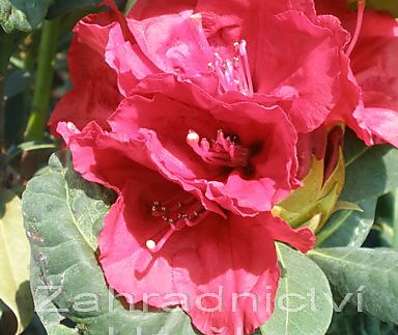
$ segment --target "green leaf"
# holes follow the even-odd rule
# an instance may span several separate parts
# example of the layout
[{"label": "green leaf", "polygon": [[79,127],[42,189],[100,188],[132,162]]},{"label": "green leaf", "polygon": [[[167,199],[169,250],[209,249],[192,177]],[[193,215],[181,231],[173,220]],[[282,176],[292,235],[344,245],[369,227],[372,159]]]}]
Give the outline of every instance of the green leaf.
[{"label": "green leaf", "polygon": [[11,310],[16,316],[18,323],[18,333],[21,333],[29,324],[33,316],[33,305],[29,285],[29,274],[30,252],[29,244],[25,234],[23,223],[20,200],[17,196],[12,193],[4,190],[0,195],[0,271],[1,275],[0,286],[0,298]]},{"label": "green leaf", "polygon": [[127,15],[131,10],[134,6],[136,4],[137,0],[127,0],[124,10],[124,13]]},{"label": "green leaf", "polygon": [[[51,295],[54,290],[44,289],[42,288],[47,286],[44,278],[39,267],[33,264],[31,270],[31,283],[33,299],[34,299],[36,307],[36,312],[40,318],[40,320],[47,331],[48,335],[64,334],[67,335],[71,334],[76,335],[78,334],[78,329],[74,328],[68,328],[60,323],[66,319],[59,311],[57,307],[51,300]],[[45,308],[41,307],[45,305]]]},{"label": "green leaf", "polygon": [[85,9],[90,8],[92,7],[93,9],[103,0],[55,0],[53,4],[50,7],[48,13],[49,17],[54,17],[68,13],[72,12],[72,11]]},{"label": "green leaf", "polygon": [[1,300],[0,301],[0,321],[2,317],[2,316],[6,309],[7,308]]},{"label": "green leaf", "polygon": [[329,280],[336,294],[341,297],[345,297],[349,294],[354,294],[359,291],[358,298],[351,301],[360,309],[386,322],[398,323],[398,278],[398,252],[388,249],[380,249],[350,248],[338,248],[320,249],[310,252],[311,258],[322,268]]},{"label": "green leaf", "polygon": [[[189,317],[179,309],[175,309],[171,312],[143,312],[137,309],[129,311],[125,309],[120,301],[115,299],[109,291],[96,257],[96,237],[102,226],[103,218],[108,209],[112,195],[97,185],[88,183],[78,176],[67,163],[66,169],[57,155],[50,157],[49,169],[30,181],[23,196],[23,207],[26,227],[29,233],[34,262],[33,266],[39,268],[41,280],[47,285],[60,290],[51,301],[58,309],[59,314],[76,322],[80,332],[84,334],[102,334],[113,328],[114,334],[128,335],[141,330],[143,334],[188,335],[194,334]],[[37,293],[40,288],[35,286],[31,289]],[[80,306],[86,302],[84,311]],[[41,315],[47,313],[39,308]]]},{"label": "green leaf", "polygon": [[15,30],[28,32],[34,29],[44,20],[49,6],[52,0],[0,0],[0,24],[5,31],[9,33]]},{"label": "green leaf", "polygon": [[[6,34],[0,27],[0,46],[1,44],[0,53],[0,82],[3,80],[9,63],[9,60],[13,52],[14,52],[21,37],[22,33]],[[0,0],[0,26],[2,21],[3,9],[1,3],[4,0]],[[5,92],[3,93],[7,93],[7,87],[4,88]],[[5,87],[7,84],[5,82]]]},{"label": "green leaf", "polygon": [[396,335],[398,331],[398,327],[391,323],[385,323],[365,313],[361,313],[356,310],[353,306],[347,305],[342,312],[336,313],[334,314],[332,323],[328,331],[327,335]]},{"label": "green leaf", "polygon": [[[366,4],[369,9],[372,9],[380,11],[385,11],[389,13],[394,17],[398,17],[398,2],[395,0],[366,0]],[[354,11],[358,0],[347,0],[347,1]]]},{"label": "green leaf", "polygon": [[317,265],[306,256],[282,244],[278,244],[279,256],[280,263],[283,268],[283,275],[276,300],[276,308],[272,317],[261,329],[262,334],[267,335],[322,335],[326,333],[332,318],[333,308],[331,291],[326,277]]},{"label": "green leaf", "polygon": [[28,71],[20,70],[19,69],[13,71],[6,77],[5,82],[4,96],[8,99],[9,99],[18,95],[28,89],[30,84],[31,84],[31,76],[29,72]]},{"label": "green leaf", "polygon": [[398,150],[387,145],[380,145],[372,147],[368,147],[359,140],[354,133],[348,130],[345,137],[344,151],[344,155],[346,162],[346,180],[343,192],[340,200],[356,204],[365,211],[345,210],[336,212],[325,225],[323,230],[318,235],[318,245],[323,247],[342,246],[347,246],[358,247],[362,245],[371,230],[375,217],[375,210],[378,197],[391,191],[398,187]]},{"label": "green leaf", "polygon": [[50,149],[56,149],[57,145],[53,143],[51,143],[40,141],[27,141],[29,142],[24,142],[20,144],[16,147],[11,148],[8,152],[8,154],[9,160],[24,152],[28,152],[32,151]]},{"label": "green leaf", "polygon": [[346,183],[341,198],[342,200],[357,203],[362,200],[370,198],[376,198],[398,188],[398,150],[388,145],[378,145],[370,148],[361,143],[352,132],[348,132],[345,141],[346,175]]},{"label": "green leaf", "polygon": [[390,246],[394,248],[398,248],[398,189],[380,198],[377,205],[376,218],[376,224],[382,228],[381,233],[387,233],[384,239],[390,241]]},{"label": "green leaf", "polygon": [[27,19],[31,26],[31,27],[36,28],[44,19],[47,13],[48,7],[54,0],[10,0],[11,4],[17,9],[21,11],[26,15]]},{"label": "green leaf", "polygon": [[398,2],[395,0],[367,0],[367,4],[370,8],[383,11],[386,11],[393,15],[394,17],[398,17]]},{"label": "green leaf", "polygon": [[334,214],[333,215],[323,229],[317,236],[318,246],[325,247],[342,247],[346,246],[353,247],[360,247],[365,241],[371,229],[374,222],[377,199],[375,198],[369,198],[371,199],[366,199],[358,203],[359,207],[364,211],[360,212],[356,210],[349,210],[339,211]]}]

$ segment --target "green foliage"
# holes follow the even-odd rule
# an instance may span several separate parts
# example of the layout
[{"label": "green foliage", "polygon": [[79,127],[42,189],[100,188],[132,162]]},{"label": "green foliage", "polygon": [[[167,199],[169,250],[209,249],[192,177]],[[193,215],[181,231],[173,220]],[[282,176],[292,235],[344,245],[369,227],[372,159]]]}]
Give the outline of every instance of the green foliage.
[{"label": "green foliage", "polygon": [[398,150],[388,145],[379,145],[372,147],[366,147],[352,132],[348,132],[346,139],[345,153],[346,161],[346,182],[341,199],[352,202],[356,202],[373,197],[378,197],[390,192],[398,188]]},{"label": "green foliage", "polygon": [[342,297],[359,291],[358,298],[351,301],[359,308],[383,321],[395,323],[398,323],[398,304],[396,303],[398,299],[398,252],[390,249],[372,249],[347,247],[345,248],[332,248],[320,249],[310,252],[310,256],[321,268],[327,276],[332,286],[334,291],[338,296]]},{"label": "green foliage", "polygon": [[332,295],[327,278],[318,266],[306,256],[282,244],[278,244],[279,256],[280,263],[283,269],[283,275],[276,300],[276,309],[272,317],[261,329],[262,334],[267,335],[321,335],[325,334],[330,324],[333,312]]},{"label": "green foliage", "polygon": [[375,217],[375,211],[377,202],[377,198],[370,198],[357,202],[362,211],[352,210],[345,210],[336,212],[331,218],[323,230],[318,236],[318,245],[322,247],[342,247],[346,246],[353,247],[360,247],[365,241],[373,225]]},{"label": "green foliage", "polygon": [[368,0],[367,5],[368,3],[368,8],[369,7],[376,10],[385,11],[389,13],[395,17],[398,17],[398,2],[395,0]]},{"label": "green foliage", "polygon": [[[96,258],[96,238],[102,226],[103,219],[113,195],[96,185],[85,182],[68,165],[64,168],[59,157],[54,155],[51,159],[49,169],[39,176],[32,179],[29,183],[23,198],[23,207],[26,226],[31,241],[33,260],[33,273],[38,270],[40,280],[50,286],[61,288],[60,294],[52,300],[55,306],[62,310],[62,315],[76,322],[78,330],[84,334],[101,334],[111,326],[117,335],[130,335],[135,329],[142,329],[143,333],[155,334],[184,335],[195,334],[188,317],[181,310],[176,309],[172,312],[152,312],[144,313],[138,310],[127,311],[120,301],[116,300],[109,291]],[[36,281],[32,281],[32,288],[36,302],[54,292],[40,289]],[[56,320],[47,320],[47,316],[39,308],[39,312],[46,322],[47,327],[57,334],[60,327]],[[79,308],[83,304],[92,306],[89,312]]]},{"label": "green foliage", "polygon": [[48,16],[51,18],[61,15],[73,12],[73,11],[86,9],[91,7],[92,8],[93,8],[101,2],[101,0],[56,0],[53,5],[49,7]]},{"label": "green foliage", "polygon": [[34,29],[42,22],[46,15],[49,6],[52,0],[0,0],[0,24],[5,32],[9,33],[15,30],[20,31],[28,32]]},{"label": "green foliage", "polygon": [[0,298],[14,314],[18,323],[18,333],[22,332],[29,324],[33,315],[33,304],[29,284],[29,276],[30,250],[29,243],[26,237],[21,212],[21,206],[19,198],[11,192],[5,191],[0,192],[0,271],[1,275],[0,286]]},{"label": "green foliage", "polygon": [[385,323],[365,313],[359,313],[355,307],[348,305],[343,311],[334,315],[333,319],[333,323],[328,331],[327,335],[396,335],[398,331],[398,327],[393,324],[389,323]]},{"label": "green foliage", "polygon": [[[267,335],[321,335],[326,333],[332,315],[331,292],[325,273],[332,286],[335,300],[339,302],[346,293],[354,293],[362,286],[363,307],[367,313],[358,313],[355,307],[349,306],[341,313],[335,313],[327,335],[389,335],[398,334],[397,299],[398,293],[397,252],[385,249],[359,249],[363,244],[374,247],[383,246],[398,248],[398,151],[386,145],[367,148],[348,130],[345,141],[346,183],[341,200],[358,205],[362,211],[347,207],[334,213],[318,235],[319,248],[310,254],[311,259],[283,245],[278,246],[283,275],[278,293],[276,311],[272,318],[260,331]],[[143,313],[138,310],[127,311],[125,303],[111,296],[111,309],[108,300],[109,292],[97,259],[97,236],[102,227],[104,217],[113,199],[113,195],[96,185],[85,182],[71,169],[69,161],[64,165],[60,156],[53,156],[49,167],[37,173],[37,168],[32,169],[38,176],[31,181],[24,196],[25,223],[31,242],[34,261],[31,268],[30,283],[36,307],[45,304],[48,309],[35,308],[49,335],[99,335],[107,333],[108,327],[114,327],[115,334],[130,335],[139,327],[144,334],[191,335],[196,334],[187,315],[178,309],[168,313],[157,311]],[[45,149],[53,149],[55,144],[44,137],[47,118],[52,105],[68,85],[66,64],[57,69],[57,61],[64,62],[72,24],[85,13],[101,10],[97,6],[101,0],[0,0],[0,98],[6,97],[5,110],[6,123],[0,120],[0,146],[3,140],[2,127],[5,123],[6,142],[14,146],[0,148],[6,155],[7,162],[13,162],[11,169],[18,164],[17,158]],[[25,328],[32,316],[32,309],[26,265],[28,261],[25,236],[21,227],[19,198],[13,196],[5,201],[7,210],[0,220],[0,229],[6,227],[8,231],[0,233],[0,298],[7,302],[8,308],[0,299],[0,317],[15,313],[19,322],[19,332]],[[280,212],[298,226],[309,223],[320,228],[332,211],[340,191],[341,174],[332,177],[332,183],[320,187],[324,172],[322,161],[307,180],[308,187],[297,192]],[[4,262],[4,246],[13,240],[26,245],[18,249],[25,259],[17,263]],[[389,12],[398,18],[398,0],[367,0],[368,7]],[[287,311],[303,301],[294,294],[305,295],[311,288],[315,289],[316,309],[305,308],[295,312]],[[33,121],[33,130],[27,138],[37,140],[22,143],[28,117],[33,115],[40,109],[39,122]],[[79,312],[76,307],[80,302],[88,306],[99,305],[93,312]],[[286,302],[286,309],[278,307],[278,300],[286,293],[293,294]],[[61,287],[60,295],[51,297],[55,290],[42,289],[43,285]],[[127,12],[134,4],[135,0],[117,3]],[[23,335],[46,334],[32,328]],[[80,294],[92,294],[94,301]],[[4,280],[11,272],[13,280]],[[26,303],[21,305],[21,295]],[[12,220],[14,229],[9,229]]]},{"label": "green foliage", "polygon": [[388,145],[382,145],[371,147],[365,146],[351,131],[347,131],[344,148],[344,155],[346,162],[346,180],[341,200],[350,202],[358,205],[363,211],[351,210],[345,210],[335,213],[318,236],[318,244],[321,246],[347,246],[358,247],[362,245],[366,239],[374,223],[376,205],[379,197],[392,191],[398,187],[398,150]]}]

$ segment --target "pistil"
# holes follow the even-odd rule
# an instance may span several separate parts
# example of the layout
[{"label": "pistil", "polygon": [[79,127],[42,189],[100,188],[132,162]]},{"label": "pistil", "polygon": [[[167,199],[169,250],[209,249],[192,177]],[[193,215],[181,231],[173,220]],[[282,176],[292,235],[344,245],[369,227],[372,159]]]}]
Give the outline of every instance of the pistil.
[{"label": "pistil", "polygon": [[156,243],[155,238],[146,241],[146,247],[153,253],[159,252],[165,245],[175,232],[180,231],[188,227],[192,227],[201,222],[206,217],[206,210],[194,196],[184,194],[185,198],[178,200],[173,199],[165,202],[153,201],[151,208],[151,215],[155,218],[159,218],[168,225],[160,234],[161,236]]}]

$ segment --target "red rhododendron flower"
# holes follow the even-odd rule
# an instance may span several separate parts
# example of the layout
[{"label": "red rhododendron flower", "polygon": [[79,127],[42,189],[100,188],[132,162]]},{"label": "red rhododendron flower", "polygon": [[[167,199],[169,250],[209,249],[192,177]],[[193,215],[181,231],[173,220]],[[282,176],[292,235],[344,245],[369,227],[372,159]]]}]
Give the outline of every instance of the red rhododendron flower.
[{"label": "red rhododendron flower", "polygon": [[319,11],[335,15],[340,19],[344,28],[351,32],[355,43],[349,51],[352,71],[349,75],[352,84],[354,84],[358,100],[354,101],[356,111],[352,113],[352,105],[341,106],[336,110],[336,114],[345,120],[367,144],[386,142],[398,147],[398,60],[397,56],[398,50],[398,22],[389,15],[368,10],[364,12],[364,1],[360,2],[358,15],[351,11],[344,0],[316,0]]},{"label": "red rhododendron flower", "polygon": [[143,301],[152,306],[160,308],[179,305],[190,315],[195,326],[205,334],[232,334],[243,330],[245,334],[251,333],[268,319],[272,312],[280,274],[274,244],[275,240],[283,241],[305,252],[314,246],[314,236],[309,229],[294,230],[281,220],[265,213],[253,218],[244,218],[227,212],[223,215],[207,210],[194,192],[187,192],[176,183],[169,180],[153,161],[153,144],[147,142],[146,136],[139,134],[133,139],[104,131],[94,122],[87,125],[80,133],[72,124],[60,123],[58,127],[72,153],[74,168],[88,180],[102,184],[115,190],[119,196],[105,220],[105,226],[99,238],[100,261],[109,285],[132,304]]},{"label": "red rhododendron flower", "polygon": [[[127,39],[120,26],[115,26],[111,29],[106,54],[107,63],[117,72],[120,91],[126,96],[137,92],[136,84],[150,75],[155,76],[161,73],[174,74],[180,81],[192,83],[191,90],[200,87],[222,101],[249,101],[261,103],[265,101],[282,104],[299,132],[308,132],[321,125],[337,102],[345,87],[340,76],[345,70],[341,60],[348,35],[336,22],[328,17],[317,16],[312,1],[234,1],[224,2],[205,0],[192,5],[181,6],[181,1],[168,2],[167,8],[156,2],[139,1],[125,21],[134,39]],[[145,85],[146,94],[153,89],[148,81]]]},{"label": "red rhododendron flower", "polygon": [[[156,158],[155,163],[161,168],[168,171],[170,178],[177,181],[188,191],[194,189],[203,193],[206,198],[237,214],[251,216],[263,211],[270,211],[273,205],[288,195],[293,187],[297,186],[297,133],[281,109],[275,106],[267,107],[247,102],[239,102],[222,105],[207,95],[200,96],[201,106],[181,102],[162,95],[156,95],[152,98],[134,96],[123,101],[109,122],[113,131],[128,137],[138,132],[148,134],[148,141],[152,147],[152,156]],[[181,85],[177,91],[191,90],[185,85]],[[160,85],[168,85],[163,80]]]},{"label": "red rhododendron flower", "polygon": [[[103,57],[101,65],[94,66],[95,75],[93,81],[98,84],[98,70],[101,66],[109,72],[111,67],[115,72],[107,80],[111,82],[109,92],[97,92],[93,95],[99,102],[114,90],[114,102],[120,101],[119,92],[127,98],[110,118],[112,103],[93,113],[88,106],[81,108],[77,116],[71,115],[66,96],[54,113],[53,122],[61,120],[71,121],[81,128],[90,119],[95,120],[105,129],[110,125],[115,132],[135,137],[135,132],[150,132],[152,145],[163,149],[153,153],[157,157],[156,162],[188,191],[194,188],[215,203],[240,215],[255,215],[259,212],[269,210],[299,184],[297,172],[297,133],[305,133],[315,129],[323,123],[344,94],[346,64],[342,60],[348,36],[335,19],[325,16],[317,16],[312,1],[234,1],[226,4],[209,0],[181,6],[181,1],[168,3],[168,9],[156,2],[139,1],[127,19],[117,13],[98,16],[98,24],[94,19],[82,21],[77,27],[74,48],[94,48]],[[108,39],[105,47],[102,38],[97,38],[95,32],[100,36],[107,35]],[[77,60],[71,51],[71,63]]]},{"label": "red rhododendron flower", "polygon": [[[192,1],[168,1],[166,6],[159,1],[139,1],[125,20],[119,15],[93,15],[79,23],[75,30],[75,37],[69,61],[93,69],[88,73],[71,67],[72,78],[80,76],[93,85],[99,82],[98,75],[112,84],[116,73],[120,94],[127,96],[136,92],[136,84],[148,77],[155,77],[161,74],[173,74],[179,81],[190,82],[192,91],[200,87],[222,101],[251,101],[260,103],[272,101],[282,105],[299,131],[306,132],[313,130],[322,124],[345,90],[345,83],[340,79],[346,68],[341,59],[349,35],[337,24],[337,20],[316,14],[312,0],[300,1],[264,1],[254,0],[221,2],[208,0]],[[78,120],[73,120],[71,113],[59,107],[51,123],[55,124],[58,120],[72,120],[79,127],[90,118],[86,116],[92,112],[89,106],[83,106]],[[81,49],[99,53],[92,59],[81,59],[76,51]],[[109,99],[111,94],[116,101],[119,97],[117,91],[90,94],[100,99]],[[106,118],[107,114],[104,110],[98,117]],[[146,83],[146,93],[151,90],[150,84]],[[107,74],[110,68],[114,70],[115,75]],[[76,83],[74,92],[78,91]]]}]

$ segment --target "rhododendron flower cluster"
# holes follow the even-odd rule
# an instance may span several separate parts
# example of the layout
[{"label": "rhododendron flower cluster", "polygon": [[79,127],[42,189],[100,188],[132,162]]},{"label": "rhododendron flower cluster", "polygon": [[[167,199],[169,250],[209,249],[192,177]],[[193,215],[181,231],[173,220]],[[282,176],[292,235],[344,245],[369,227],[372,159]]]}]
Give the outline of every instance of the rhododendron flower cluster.
[{"label": "rhododendron flower cluster", "polygon": [[[337,126],[332,143],[339,143],[344,125],[350,126],[367,145],[385,142],[398,146],[397,61],[392,50],[397,49],[398,23],[383,14],[364,13],[364,3],[359,1],[357,14],[348,10],[344,1],[313,0],[236,0],[225,2],[213,0],[139,1],[127,16],[123,16],[111,1],[106,1],[109,11],[87,16],[76,25],[69,60],[73,89],[57,105],[50,122],[51,131],[62,135],[73,157],[74,168],[87,180],[99,183],[115,191],[119,197],[107,215],[99,241],[100,262],[109,286],[131,304],[143,302],[158,308],[179,305],[189,314],[194,325],[204,334],[234,334],[238,329],[248,335],[270,318],[281,274],[275,248],[275,241],[282,241],[304,252],[315,246],[315,235],[309,228],[293,229],[287,223],[271,214],[272,208],[300,186],[311,165],[313,155],[330,163],[329,174],[336,165],[339,148],[328,150],[329,131]],[[219,294],[221,288],[222,306],[214,310],[214,294]]]}]

